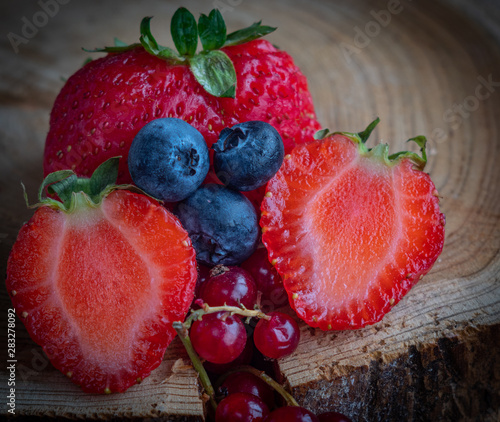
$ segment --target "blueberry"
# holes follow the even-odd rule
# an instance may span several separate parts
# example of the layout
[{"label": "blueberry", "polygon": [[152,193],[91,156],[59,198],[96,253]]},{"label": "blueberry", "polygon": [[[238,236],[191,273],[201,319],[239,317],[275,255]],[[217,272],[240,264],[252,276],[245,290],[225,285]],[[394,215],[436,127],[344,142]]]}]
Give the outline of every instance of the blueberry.
[{"label": "blueberry", "polygon": [[168,202],[175,202],[184,199],[190,195],[201,185],[209,170],[209,152],[205,141],[201,133],[192,126],[181,119],[173,118],[162,118],[151,121],[138,132],[133,141],[128,155],[128,166],[133,181],[137,186],[148,194],[160,200]]},{"label": "blueberry", "polygon": [[228,265],[238,265],[249,257],[255,250],[258,243],[260,233],[257,215],[255,209],[248,199],[241,193],[217,184],[204,184],[194,194],[176,205],[174,211],[183,226],[189,234],[196,252],[198,262],[210,266],[221,264]]},{"label": "blueberry", "polygon": [[281,136],[275,128],[266,122],[258,121],[248,121],[222,130],[218,141],[212,147],[215,152],[214,157],[214,170],[219,179],[228,187],[241,191],[248,191],[253,190],[267,183],[279,169],[284,159],[284,148]]}]

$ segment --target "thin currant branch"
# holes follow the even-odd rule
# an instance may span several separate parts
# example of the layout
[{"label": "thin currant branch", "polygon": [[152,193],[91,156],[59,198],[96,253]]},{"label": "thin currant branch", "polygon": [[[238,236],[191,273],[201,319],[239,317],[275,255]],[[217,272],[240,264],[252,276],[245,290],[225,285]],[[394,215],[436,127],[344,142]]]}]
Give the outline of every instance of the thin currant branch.
[{"label": "thin currant branch", "polygon": [[[211,306],[202,302],[197,302],[201,309],[192,310],[184,322],[178,321],[173,322],[172,326],[176,331],[190,359],[204,389],[214,410],[218,407],[215,398],[215,392],[208,375],[199,356],[194,349],[189,336],[189,329],[194,321],[202,319],[203,315],[211,314],[221,312],[231,315],[239,315],[248,319],[255,318],[270,320],[272,318],[258,309],[250,310],[241,305],[241,307],[233,306]],[[252,372],[257,375],[270,385],[284,397],[287,402],[291,405],[297,406],[297,403],[291,395],[279,384],[266,374],[251,367],[245,367],[247,372]]]},{"label": "thin currant branch", "polygon": [[209,314],[220,312],[225,312],[231,315],[237,315],[245,317],[253,318],[254,317],[262,319],[270,320],[272,318],[267,315],[258,309],[253,310],[245,308],[242,304],[241,307],[223,305],[225,306],[210,306],[206,303],[202,303],[200,309],[192,310],[190,315],[186,319],[183,325],[188,329],[190,328],[192,323],[196,320],[200,320],[204,315]]},{"label": "thin currant branch", "polygon": [[251,373],[256,376],[260,378],[264,381],[276,391],[280,394],[289,406],[299,406],[299,405],[292,395],[281,385],[263,371],[257,369],[251,366],[247,365],[243,365],[234,368],[226,373],[226,377],[233,373],[242,371]]},{"label": "thin currant branch", "polygon": [[176,331],[181,341],[182,342],[195,370],[198,374],[202,385],[206,393],[209,397],[209,401],[214,409],[215,410],[217,406],[215,399],[215,392],[212,385],[208,375],[202,363],[200,358],[194,349],[192,345],[191,341],[189,337],[188,329],[183,323],[179,321],[175,321],[172,325]]}]

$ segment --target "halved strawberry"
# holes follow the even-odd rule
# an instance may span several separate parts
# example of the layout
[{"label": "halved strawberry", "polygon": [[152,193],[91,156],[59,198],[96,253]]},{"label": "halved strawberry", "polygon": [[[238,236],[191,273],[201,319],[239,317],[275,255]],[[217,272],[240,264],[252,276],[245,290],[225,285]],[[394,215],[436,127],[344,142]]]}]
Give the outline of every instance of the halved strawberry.
[{"label": "halved strawberry", "polygon": [[261,206],[263,237],[270,258],[282,276],[292,306],[304,321],[325,330],[359,328],[379,321],[432,266],[441,252],[444,240],[444,215],[440,213],[436,188],[428,175],[422,171],[426,162],[425,137],[412,138],[421,148],[422,156],[412,152],[405,152],[388,156],[388,145],[381,144],[372,149],[365,147],[365,141],[379,120],[377,118],[365,131],[358,134],[336,133],[311,143],[298,146],[287,156],[281,169],[268,184],[266,196]]},{"label": "halved strawberry", "polygon": [[[62,171],[50,174],[41,186],[36,213],[22,228],[9,257],[6,283],[13,305],[33,340],[41,345],[53,365],[88,392],[106,393],[125,390],[149,375],[160,363],[167,347],[175,335],[171,322],[183,319],[192,300],[196,276],[195,254],[187,233],[173,215],[151,198],[110,185],[118,174],[118,158],[103,163],[90,179],[78,179],[72,171]],[[58,195],[62,202],[43,196],[47,185],[49,191]]]}]

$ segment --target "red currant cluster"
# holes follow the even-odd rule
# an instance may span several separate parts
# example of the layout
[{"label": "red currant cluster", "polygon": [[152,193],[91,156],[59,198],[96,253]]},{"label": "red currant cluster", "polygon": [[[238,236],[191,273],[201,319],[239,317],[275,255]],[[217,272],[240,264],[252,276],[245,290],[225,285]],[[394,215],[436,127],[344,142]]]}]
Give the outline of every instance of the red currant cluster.
[{"label": "red currant cluster", "polygon": [[217,422],[260,422],[297,421],[350,422],[348,418],[338,413],[329,412],[318,416],[299,406],[293,397],[274,379],[274,360],[292,354],[299,344],[300,332],[297,322],[287,313],[275,310],[288,302],[281,279],[269,261],[265,249],[258,249],[255,253],[239,267],[233,266],[199,267],[195,301],[191,313],[184,322],[174,324],[198,373],[212,406],[212,418]]}]

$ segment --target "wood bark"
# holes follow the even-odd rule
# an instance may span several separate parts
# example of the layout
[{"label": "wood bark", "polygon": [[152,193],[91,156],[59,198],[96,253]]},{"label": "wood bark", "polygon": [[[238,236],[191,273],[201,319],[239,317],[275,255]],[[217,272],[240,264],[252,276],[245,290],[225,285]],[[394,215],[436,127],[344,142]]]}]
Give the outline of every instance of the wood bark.
[{"label": "wood bark", "polygon": [[[405,140],[422,133],[429,138],[429,172],[441,196],[441,205],[447,219],[445,249],[434,267],[380,323],[357,331],[323,332],[301,325],[302,339],[297,353],[278,362],[281,378],[300,403],[315,411],[340,410],[356,421],[500,421],[500,118],[500,7],[486,0],[474,3],[474,7],[464,1],[343,1],[221,2],[209,3],[198,1],[185,3],[197,15],[215,6],[221,8],[230,31],[257,21],[280,28],[267,39],[289,52],[307,77],[320,123],[332,130],[359,131],[377,115],[382,121],[371,137],[391,144],[391,152],[406,148]],[[12,34],[23,36],[23,25],[42,10],[38,2],[3,2],[0,6],[0,22],[6,36],[0,46],[0,270],[5,274],[7,258],[21,224],[33,214],[25,207],[20,182],[24,183],[32,203],[42,179],[42,155],[51,106],[63,83],[88,57],[79,47],[96,47],[112,41],[114,36],[131,43],[137,40],[140,18],[154,14],[153,28],[163,44],[170,44],[166,29],[178,3],[161,1],[90,1],[59,4],[58,12],[24,42],[12,44]],[[204,417],[203,394],[179,341],[172,342],[162,364],[145,381],[122,394],[103,396],[85,394],[51,366],[41,349],[30,338],[19,320],[16,325],[16,413],[21,419],[73,419],[201,421]],[[6,362],[7,309],[11,306],[6,291],[0,289],[2,358]],[[0,397],[8,394],[6,364],[0,368]],[[7,408],[2,404],[1,413],[7,415]]]}]

